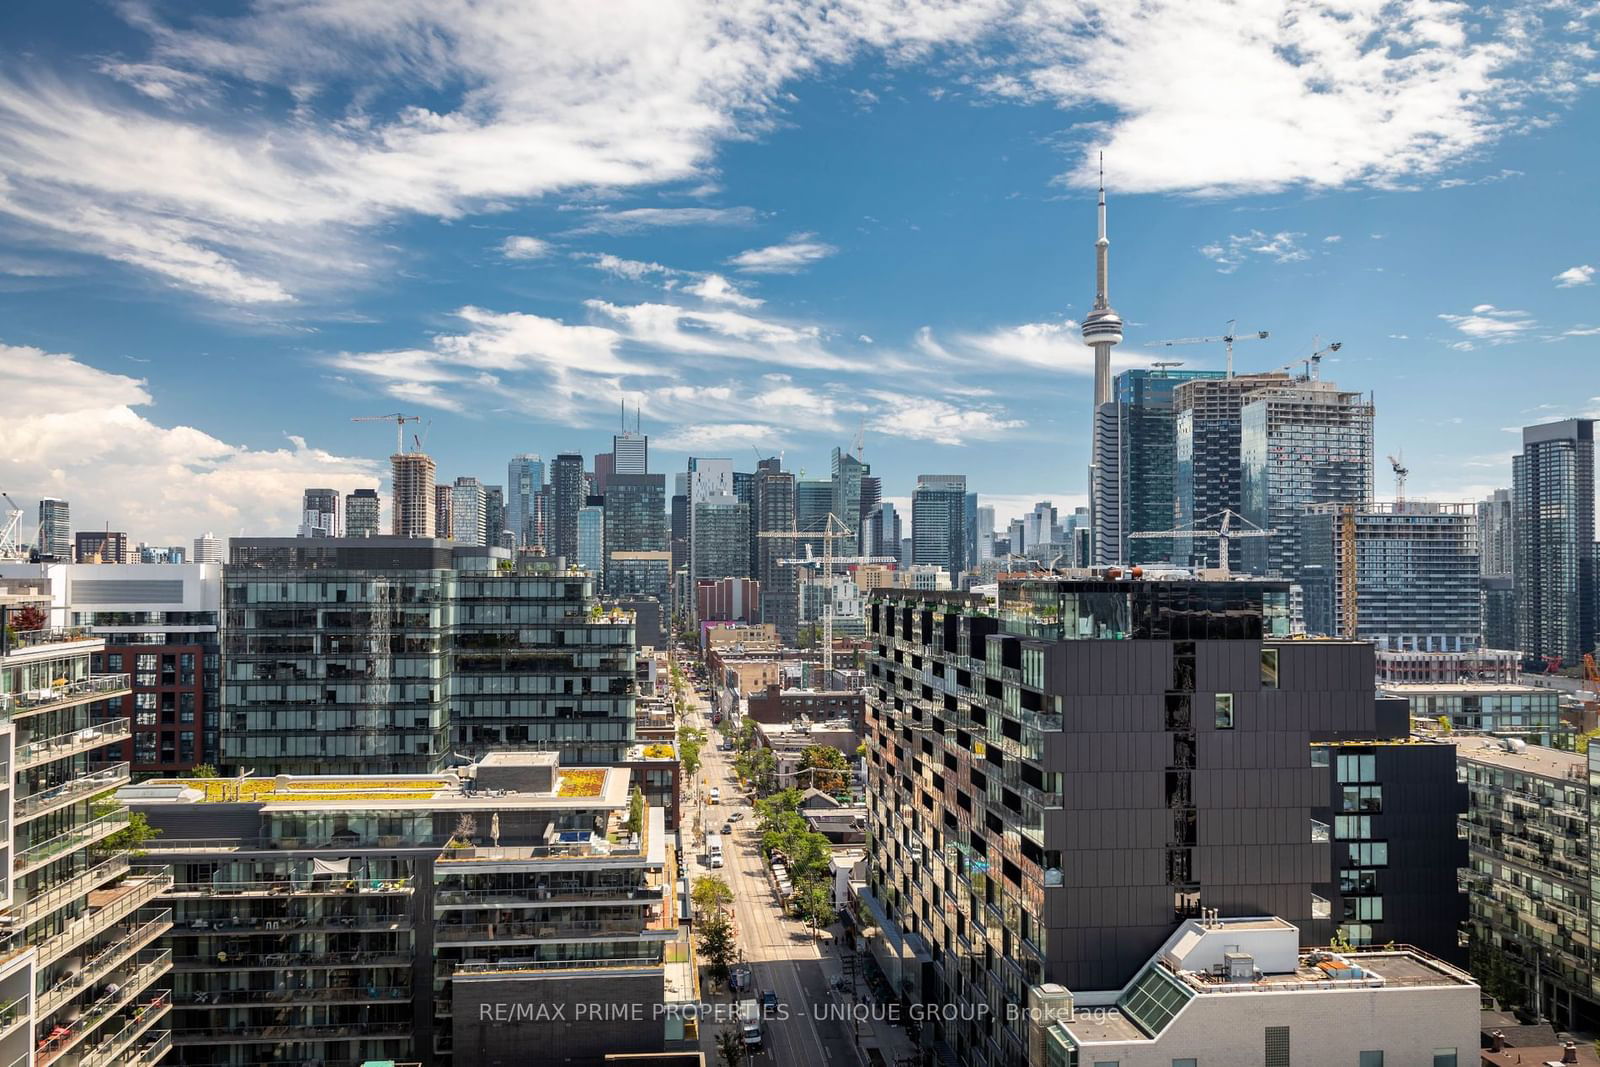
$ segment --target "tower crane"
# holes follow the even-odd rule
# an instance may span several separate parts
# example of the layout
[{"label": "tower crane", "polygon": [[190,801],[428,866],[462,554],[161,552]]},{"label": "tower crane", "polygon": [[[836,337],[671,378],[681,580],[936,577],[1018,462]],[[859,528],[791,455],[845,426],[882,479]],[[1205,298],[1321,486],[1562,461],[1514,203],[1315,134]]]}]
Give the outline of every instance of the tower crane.
[{"label": "tower crane", "polygon": [[1395,501],[1397,508],[1404,503],[1406,479],[1409,473],[1409,469],[1403,465],[1402,458],[1394,454],[1390,454],[1387,458],[1391,465],[1395,481]]},{"label": "tower crane", "polygon": [[[1229,558],[1229,541],[1236,538],[1266,537],[1274,535],[1278,531],[1261,528],[1229,509],[1224,510],[1175,529],[1152,531],[1139,531],[1128,534],[1129,538],[1165,538],[1181,536],[1215,537],[1218,541],[1221,576],[1225,581],[1231,576]],[[1234,522],[1243,524],[1243,528],[1233,527]],[[1216,527],[1204,526],[1216,520]]]},{"label": "tower crane", "polygon": [[1235,320],[1229,320],[1227,324],[1228,329],[1224,335],[1213,337],[1202,337],[1182,338],[1151,342],[1147,347],[1213,343],[1223,343],[1226,347],[1226,375],[1230,380],[1233,376],[1233,346],[1236,341],[1265,339],[1270,335],[1265,330],[1240,334],[1235,333]]},{"label": "tower crane", "polygon": [[421,422],[421,416],[395,413],[389,415],[352,417],[350,421],[357,422],[380,421],[396,421],[397,442],[396,454],[404,453],[404,424],[408,422]]},{"label": "tower crane", "polygon": [[[762,531],[757,536],[764,539],[782,538],[789,541],[819,539],[823,542],[823,554],[821,560],[824,575],[831,576],[835,562],[889,562],[889,557],[836,557],[833,553],[834,539],[854,538],[856,533],[834,514],[829,511],[822,531],[797,529]],[[825,589],[823,620],[823,667],[825,678],[830,678],[833,667],[833,611],[832,588],[829,584]],[[808,565],[820,562],[812,558],[784,559],[778,562],[787,565]]]},{"label": "tower crane", "polygon": [[1152,364],[1153,369],[1161,370],[1183,366],[1185,361],[1157,361]]},{"label": "tower crane", "polygon": [[20,537],[20,526],[24,511],[4,492],[0,492],[9,510],[4,522],[0,524],[0,561],[7,560],[25,559],[26,555],[22,549]]},{"label": "tower crane", "polygon": [[1291,362],[1277,369],[1281,372],[1288,373],[1297,367],[1305,367],[1297,379],[1304,381],[1313,381],[1318,380],[1320,362],[1325,355],[1339,351],[1342,347],[1342,342],[1335,342],[1316,350],[1308,356]]}]

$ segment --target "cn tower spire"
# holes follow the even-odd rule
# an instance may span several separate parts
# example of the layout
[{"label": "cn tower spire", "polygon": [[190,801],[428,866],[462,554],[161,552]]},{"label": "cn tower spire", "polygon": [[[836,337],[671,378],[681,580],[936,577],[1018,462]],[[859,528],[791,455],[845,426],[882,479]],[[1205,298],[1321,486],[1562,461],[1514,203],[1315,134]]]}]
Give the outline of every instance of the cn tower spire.
[{"label": "cn tower spire", "polygon": [[1125,541],[1120,526],[1120,508],[1116,498],[1119,486],[1117,429],[1118,421],[1113,403],[1110,355],[1112,347],[1121,342],[1123,322],[1108,302],[1108,258],[1109,246],[1103,160],[1101,152],[1098,203],[1098,235],[1095,243],[1096,293],[1092,310],[1084,317],[1081,330],[1085,343],[1093,349],[1094,395],[1091,416],[1091,452],[1088,478],[1091,537],[1091,565],[1109,565],[1122,562]]},{"label": "cn tower spire", "polygon": [[1096,406],[1111,402],[1110,349],[1122,340],[1122,320],[1110,306],[1108,296],[1108,264],[1109,242],[1107,228],[1107,216],[1102,153],[1100,163],[1100,179],[1098,201],[1098,237],[1095,243],[1096,293],[1092,311],[1083,319],[1082,334],[1086,343],[1094,348],[1094,402]]},{"label": "cn tower spire", "polygon": [[1107,212],[1104,181],[1103,151],[1100,155],[1100,170],[1098,212],[1098,238],[1096,244],[1096,257],[1097,285],[1094,309],[1099,310],[1108,309],[1108,256],[1109,242],[1107,228]]}]

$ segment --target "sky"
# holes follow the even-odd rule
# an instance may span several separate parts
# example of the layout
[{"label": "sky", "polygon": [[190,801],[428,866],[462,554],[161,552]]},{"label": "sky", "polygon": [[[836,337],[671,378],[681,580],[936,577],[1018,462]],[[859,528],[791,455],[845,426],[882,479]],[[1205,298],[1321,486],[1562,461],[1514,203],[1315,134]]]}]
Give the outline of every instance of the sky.
[{"label": "sky", "polygon": [[1221,345],[1161,346],[1161,340],[1269,330],[1235,349],[1238,370],[1274,370],[1338,340],[1321,377],[1375,396],[1378,456],[1402,454],[1411,497],[1466,501],[1507,483],[1521,425],[1600,409],[1600,3],[1282,2],[944,0],[540,2],[277,0],[235,5],[120,2],[0,5],[0,487],[29,512],[41,495],[70,499],[75,528],[111,527],[159,545],[215,533],[290,534],[304,486],[384,486],[394,427],[351,417],[407,412],[444,481],[465,474],[499,485],[513,453],[606,452],[624,404],[651,437],[652,471],[680,471],[687,456],[783,455],[786,467],[826,478],[832,448],[861,446],[888,499],[906,500],[919,473],[962,473],[1003,524],[1041,498],[1067,509],[1083,500],[1092,363],[1077,323],[1092,301],[1097,161],[1103,151],[1110,209],[1111,301],[1127,323],[1116,369],[1162,360],[1220,368]]}]

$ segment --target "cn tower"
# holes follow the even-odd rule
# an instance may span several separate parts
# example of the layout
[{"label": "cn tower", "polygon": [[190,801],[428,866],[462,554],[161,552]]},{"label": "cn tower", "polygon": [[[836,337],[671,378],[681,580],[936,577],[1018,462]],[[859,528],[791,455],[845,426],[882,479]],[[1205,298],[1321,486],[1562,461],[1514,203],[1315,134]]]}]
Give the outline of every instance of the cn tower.
[{"label": "cn tower", "polygon": [[[1094,398],[1091,416],[1091,453],[1088,489],[1092,537],[1090,565],[1103,565],[1119,562],[1121,538],[1116,526],[1120,524],[1120,505],[1112,498],[1116,488],[1116,474],[1106,466],[1119,458],[1107,452],[1114,444],[1102,430],[1115,432],[1115,411],[1101,411],[1112,403],[1112,383],[1110,371],[1110,349],[1122,341],[1123,321],[1111,307],[1108,298],[1108,252],[1107,217],[1102,152],[1098,206],[1098,237],[1095,244],[1096,266],[1096,293],[1093,309],[1084,319],[1081,327],[1084,340],[1094,351]],[[1110,426],[1102,427],[1104,419],[1110,419]]]}]

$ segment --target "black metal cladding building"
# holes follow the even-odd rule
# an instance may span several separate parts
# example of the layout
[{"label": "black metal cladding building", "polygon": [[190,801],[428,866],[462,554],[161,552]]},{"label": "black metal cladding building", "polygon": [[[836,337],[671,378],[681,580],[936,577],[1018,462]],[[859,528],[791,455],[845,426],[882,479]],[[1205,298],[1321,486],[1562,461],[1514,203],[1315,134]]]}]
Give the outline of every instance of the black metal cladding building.
[{"label": "black metal cladding building", "polygon": [[[997,604],[973,595],[894,589],[874,593],[868,628],[876,646],[868,668],[869,888],[889,920],[933,961],[909,996],[988,1008],[933,1025],[929,1037],[964,1064],[1025,1062],[1028,987],[1051,981],[1079,991],[1119,989],[1183,920],[1215,908],[1224,916],[1276,915],[1299,925],[1307,942],[1327,943],[1338,923],[1356,936],[1453,949],[1458,908],[1455,814],[1465,806],[1447,745],[1437,761],[1398,753],[1432,748],[1407,742],[1405,709],[1374,700],[1372,646],[1358,642],[1288,640],[1288,584],[1269,581],[1207,582],[1036,578],[1002,581]],[[1359,739],[1384,760],[1370,771],[1395,798],[1432,790],[1439,812],[1410,814],[1357,788],[1350,813],[1328,754]],[[1354,905],[1365,922],[1345,924],[1340,871],[1381,871],[1354,877],[1352,896],[1375,897],[1378,884],[1406,897],[1373,921],[1374,904]],[[1379,857],[1381,832],[1395,832],[1407,842]],[[1412,922],[1431,906],[1442,915],[1438,923]],[[1005,1005],[1025,1009],[1009,1022]]]}]

